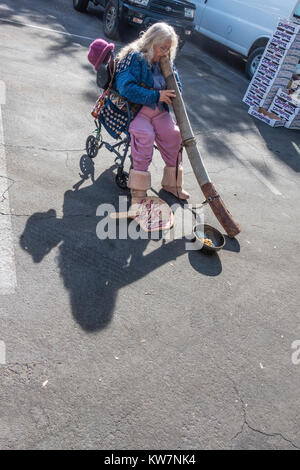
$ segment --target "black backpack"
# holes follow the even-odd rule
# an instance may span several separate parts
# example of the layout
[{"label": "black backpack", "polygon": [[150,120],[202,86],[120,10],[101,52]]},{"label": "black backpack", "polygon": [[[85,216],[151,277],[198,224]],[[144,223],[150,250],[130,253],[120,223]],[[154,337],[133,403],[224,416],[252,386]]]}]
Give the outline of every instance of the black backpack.
[{"label": "black backpack", "polygon": [[115,73],[115,65],[116,67],[115,61],[114,54],[111,52],[105,60],[105,62],[101,63],[98,68],[97,72],[96,81],[98,87],[104,90],[106,90],[112,86],[113,81]]}]

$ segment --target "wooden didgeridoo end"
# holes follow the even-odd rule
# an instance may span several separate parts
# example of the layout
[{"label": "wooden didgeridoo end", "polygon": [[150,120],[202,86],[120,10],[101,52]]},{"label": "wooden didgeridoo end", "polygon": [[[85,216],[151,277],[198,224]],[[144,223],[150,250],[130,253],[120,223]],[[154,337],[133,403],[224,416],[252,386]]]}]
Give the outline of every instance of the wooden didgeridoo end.
[{"label": "wooden didgeridoo end", "polygon": [[211,201],[209,201],[210,206],[216,217],[227,233],[230,238],[233,238],[241,232],[241,228],[233,219],[230,213],[227,209],[221,198],[218,194],[215,188],[211,182],[208,182],[201,186],[201,189],[206,198],[206,199],[213,198]]}]

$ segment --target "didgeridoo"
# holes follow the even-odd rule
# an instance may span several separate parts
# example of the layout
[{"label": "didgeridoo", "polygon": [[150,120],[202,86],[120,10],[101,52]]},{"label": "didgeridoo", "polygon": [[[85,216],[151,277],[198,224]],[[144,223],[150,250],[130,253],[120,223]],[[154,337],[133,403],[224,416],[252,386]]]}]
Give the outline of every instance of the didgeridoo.
[{"label": "didgeridoo", "polygon": [[176,96],[172,101],[174,111],[177,123],[181,132],[182,140],[195,175],[199,185],[204,195],[216,217],[225,230],[229,237],[233,238],[242,231],[240,226],[235,222],[215,188],[209,177],[201,158],[196,141],[186,110],[172,67],[170,60],[166,57],[162,57],[160,60],[161,69],[165,79],[168,89],[175,90]]}]

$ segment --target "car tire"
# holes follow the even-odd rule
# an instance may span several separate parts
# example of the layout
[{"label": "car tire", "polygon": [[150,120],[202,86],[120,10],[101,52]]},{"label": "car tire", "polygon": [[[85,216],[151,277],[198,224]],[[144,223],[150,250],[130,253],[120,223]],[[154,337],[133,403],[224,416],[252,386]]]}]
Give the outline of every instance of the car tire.
[{"label": "car tire", "polygon": [[73,5],[74,9],[80,12],[86,12],[88,6],[89,0],[73,0]]},{"label": "car tire", "polygon": [[252,53],[249,56],[247,60],[246,67],[245,69],[247,77],[251,80],[252,79],[257,68],[259,64],[261,58],[265,50],[265,47],[260,47],[255,49],[254,49]]},{"label": "car tire", "polygon": [[119,4],[118,0],[110,0],[105,8],[103,19],[103,29],[106,36],[111,39],[118,40],[120,39],[120,31],[119,8]]}]

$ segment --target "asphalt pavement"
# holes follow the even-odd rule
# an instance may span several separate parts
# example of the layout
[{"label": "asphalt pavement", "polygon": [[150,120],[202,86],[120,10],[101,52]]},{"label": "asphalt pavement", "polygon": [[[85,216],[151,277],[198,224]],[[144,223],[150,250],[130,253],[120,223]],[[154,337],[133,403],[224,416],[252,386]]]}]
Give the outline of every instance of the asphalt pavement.
[{"label": "asphalt pavement", "polygon": [[[92,6],[86,15],[74,11],[71,0],[25,1],[2,0],[0,7],[0,258],[0,449],[300,449],[299,389],[300,365],[293,345],[300,340],[299,248],[300,144],[299,130],[273,129],[249,116],[242,100],[248,84],[243,72],[243,62],[219,48],[216,53],[203,39],[197,44],[190,42],[179,52],[176,62],[183,84],[183,95],[201,154],[212,180],[242,231],[234,241],[226,237],[225,249],[212,255],[186,249],[186,239],[99,239],[96,232],[101,204],[117,204],[119,197],[128,195],[115,184],[116,167],[111,153],[103,148],[94,161],[94,180],[81,181],[79,163],[85,152],[85,139],[95,128],[90,112],[98,95],[93,68],[87,60],[88,47],[92,40],[102,36],[102,12]],[[203,197],[185,154],[185,188],[191,193],[192,204],[201,204]],[[151,168],[153,194],[159,193],[163,162],[156,151]],[[205,221],[225,233],[210,209],[205,207]]]}]

